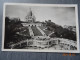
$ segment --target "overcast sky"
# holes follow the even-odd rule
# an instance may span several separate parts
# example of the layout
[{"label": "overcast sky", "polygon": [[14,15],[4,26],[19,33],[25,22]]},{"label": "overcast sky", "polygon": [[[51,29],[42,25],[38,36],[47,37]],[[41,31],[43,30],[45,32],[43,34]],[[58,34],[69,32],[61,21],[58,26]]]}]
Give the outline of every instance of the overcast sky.
[{"label": "overcast sky", "polygon": [[7,5],[5,9],[5,16],[9,16],[11,18],[15,17],[19,17],[22,21],[25,21],[25,17],[26,17],[30,10],[30,7],[32,11],[36,18],[36,21],[41,21],[50,20],[55,23],[59,25],[63,25],[61,26],[66,25],[68,25],[75,26],[76,24],[75,9],[74,7],[48,7],[44,6],[46,7],[42,6],[32,6],[18,5]]}]

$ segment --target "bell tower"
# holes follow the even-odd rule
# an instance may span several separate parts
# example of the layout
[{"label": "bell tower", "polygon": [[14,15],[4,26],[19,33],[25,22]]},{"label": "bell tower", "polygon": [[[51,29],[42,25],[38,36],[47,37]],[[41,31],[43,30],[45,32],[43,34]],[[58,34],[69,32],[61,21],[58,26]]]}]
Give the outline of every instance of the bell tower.
[{"label": "bell tower", "polygon": [[36,19],[30,7],[30,10],[27,15],[26,17],[26,21],[30,23],[36,22],[35,21]]}]

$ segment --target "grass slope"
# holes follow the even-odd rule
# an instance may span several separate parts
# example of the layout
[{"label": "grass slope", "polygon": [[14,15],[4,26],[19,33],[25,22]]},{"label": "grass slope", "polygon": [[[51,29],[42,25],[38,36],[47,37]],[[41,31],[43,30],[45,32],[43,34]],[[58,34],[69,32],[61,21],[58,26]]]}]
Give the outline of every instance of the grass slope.
[{"label": "grass slope", "polygon": [[33,26],[31,27],[32,29],[35,37],[36,36],[42,36],[42,33],[35,27],[37,26]]}]

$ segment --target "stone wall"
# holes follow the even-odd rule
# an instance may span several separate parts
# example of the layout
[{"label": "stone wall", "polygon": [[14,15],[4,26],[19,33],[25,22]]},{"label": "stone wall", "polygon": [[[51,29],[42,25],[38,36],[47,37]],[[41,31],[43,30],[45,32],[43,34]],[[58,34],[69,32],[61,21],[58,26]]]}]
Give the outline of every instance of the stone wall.
[{"label": "stone wall", "polygon": [[42,26],[42,23],[22,23],[24,27],[25,26]]}]

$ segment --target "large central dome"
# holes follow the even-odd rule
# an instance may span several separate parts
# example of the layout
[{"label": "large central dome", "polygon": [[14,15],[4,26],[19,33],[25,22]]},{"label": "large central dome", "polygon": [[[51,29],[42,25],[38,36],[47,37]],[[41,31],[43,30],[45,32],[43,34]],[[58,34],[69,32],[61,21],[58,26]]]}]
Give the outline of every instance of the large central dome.
[{"label": "large central dome", "polygon": [[26,17],[26,21],[29,22],[35,22],[36,19],[31,9],[30,10],[27,15]]}]

